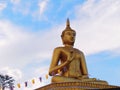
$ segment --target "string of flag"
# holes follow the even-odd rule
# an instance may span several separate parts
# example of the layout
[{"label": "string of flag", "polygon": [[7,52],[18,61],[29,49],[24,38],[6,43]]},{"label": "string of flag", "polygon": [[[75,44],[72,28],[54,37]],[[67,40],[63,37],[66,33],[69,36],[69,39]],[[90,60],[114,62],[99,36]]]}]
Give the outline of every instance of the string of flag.
[{"label": "string of flag", "polygon": [[[21,86],[21,83],[17,83],[16,86],[12,87],[10,87],[10,90],[14,90],[14,88],[17,88],[15,87],[20,88],[21,88],[22,84]],[[35,84],[37,82],[35,81],[37,80],[33,79],[29,81],[31,81],[31,84]],[[24,83],[24,87],[28,87],[28,83],[30,82],[26,81]],[[42,77],[40,77],[38,78],[41,83],[42,81]],[[48,74],[46,74],[46,79],[48,79]]]},{"label": "string of flag", "polygon": [[[24,83],[24,87],[28,87],[28,81],[25,81]],[[36,82],[35,79],[32,79],[31,82],[33,84],[37,83]],[[19,83],[17,83],[17,88],[21,88],[21,84]],[[39,81],[42,82],[42,77],[39,77]],[[13,90],[13,89],[12,88],[12,90]]]},{"label": "string of flag", "polygon": [[[33,79],[31,80],[30,80],[32,84],[35,84],[37,82],[35,81],[37,80]],[[24,87],[28,87],[28,81],[25,81],[24,83]],[[22,84],[21,86],[21,83],[17,83],[17,88],[21,88]],[[10,90],[14,90],[14,89],[16,86],[12,87],[10,87]],[[47,74],[46,74],[45,77],[47,80],[49,75]],[[39,77],[39,81],[42,82],[42,77]],[[65,71],[68,69],[65,67],[62,69]],[[61,70],[56,71],[58,72],[59,75],[61,72]],[[54,74],[56,73],[52,72],[52,76],[56,75]]]}]

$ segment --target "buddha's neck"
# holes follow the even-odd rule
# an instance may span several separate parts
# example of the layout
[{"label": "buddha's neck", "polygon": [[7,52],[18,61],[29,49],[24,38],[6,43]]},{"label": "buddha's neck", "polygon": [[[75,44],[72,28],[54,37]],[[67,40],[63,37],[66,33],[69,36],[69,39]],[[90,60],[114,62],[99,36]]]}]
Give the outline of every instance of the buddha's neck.
[{"label": "buddha's neck", "polygon": [[65,47],[73,48],[73,45],[65,44]]}]

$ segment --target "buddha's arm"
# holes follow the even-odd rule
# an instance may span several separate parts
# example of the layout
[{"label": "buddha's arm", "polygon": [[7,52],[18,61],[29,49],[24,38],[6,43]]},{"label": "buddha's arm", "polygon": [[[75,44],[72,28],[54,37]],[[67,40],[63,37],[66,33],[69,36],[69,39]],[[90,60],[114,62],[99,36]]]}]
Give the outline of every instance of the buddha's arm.
[{"label": "buddha's arm", "polygon": [[49,75],[53,75],[52,74],[53,71],[55,74],[55,72],[54,68],[58,65],[60,53],[60,51],[56,48],[53,53],[51,64],[49,70]]},{"label": "buddha's arm", "polygon": [[56,48],[53,53],[52,61],[49,69],[49,75],[53,76],[51,75],[58,73],[58,70],[62,70],[64,67],[65,66],[70,62],[68,61],[67,61],[59,65],[58,64],[60,57],[61,52],[60,48]]},{"label": "buddha's arm", "polygon": [[88,72],[86,63],[85,58],[83,53],[81,53],[81,67],[83,75],[88,75]]},{"label": "buddha's arm", "polygon": [[[55,68],[51,68],[49,71],[49,75],[53,76],[55,74],[57,74],[58,72],[58,70],[62,70],[64,67],[65,66],[70,62],[68,62],[67,61],[63,63],[54,67]],[[53,72],[54,74],[52,75],[52,74]]]}]

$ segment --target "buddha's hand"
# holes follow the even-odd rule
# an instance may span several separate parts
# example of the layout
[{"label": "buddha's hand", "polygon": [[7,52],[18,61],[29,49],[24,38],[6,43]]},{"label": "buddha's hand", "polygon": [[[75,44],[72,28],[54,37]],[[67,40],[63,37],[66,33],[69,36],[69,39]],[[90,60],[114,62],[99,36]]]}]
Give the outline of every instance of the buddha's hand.
[{"label": "buddha's hand", "polygon": [[75,54],[74,54],[73,50],[71,50],[68,56],[68,57],[67,61],[70,62],[74,59]]}]

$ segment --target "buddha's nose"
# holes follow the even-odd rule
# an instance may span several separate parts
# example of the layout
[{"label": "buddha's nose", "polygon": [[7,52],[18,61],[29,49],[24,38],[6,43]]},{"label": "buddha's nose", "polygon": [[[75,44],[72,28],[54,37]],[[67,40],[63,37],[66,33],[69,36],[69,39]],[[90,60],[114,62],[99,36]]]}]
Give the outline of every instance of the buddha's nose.
[{"label": "buddha's nose", "polygon": [[74,35],[73,37],[71,37],[72,40],[76,40],[75,39]]}]

